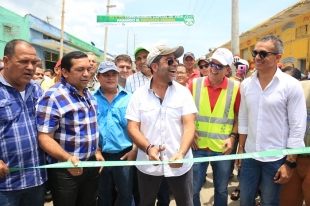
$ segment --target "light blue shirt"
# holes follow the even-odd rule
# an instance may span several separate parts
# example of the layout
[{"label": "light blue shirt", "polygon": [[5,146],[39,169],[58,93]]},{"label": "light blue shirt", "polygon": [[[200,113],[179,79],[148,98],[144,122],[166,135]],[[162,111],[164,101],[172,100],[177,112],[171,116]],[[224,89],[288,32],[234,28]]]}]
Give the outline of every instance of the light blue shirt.
[{"label": "light blue shirt", "polygon": [[111,103],[109,103],[105,96],[102,92],[100,87],[95,91],[94,96],[97,101],[98,105],[98,115],[99,137],[99,145],[103,152],[110,153],[118,153],[122,151],[127,148],[132,146],[132,140],[129,138],[127,130],[127,120],[125,117],[127,106],[132,95],[132,94],[128,92],[118,85],[118,94],[116,95]]}]

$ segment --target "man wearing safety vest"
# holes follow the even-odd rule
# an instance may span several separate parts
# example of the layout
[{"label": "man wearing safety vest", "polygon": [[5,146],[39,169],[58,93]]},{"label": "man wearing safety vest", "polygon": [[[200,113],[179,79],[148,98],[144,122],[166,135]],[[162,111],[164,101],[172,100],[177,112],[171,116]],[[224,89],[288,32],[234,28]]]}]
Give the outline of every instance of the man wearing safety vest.
[{"label": "man wearing safety vest", "polygon": [[[233,62],[233,55],[227,48],[219,48],[214,53],[210,59],[209,69],[210,71],[209,76],[201,78],[194,79],[189,88],[193,95],[199,113],[196,117],[196,130],[195,139],[192,145],[194,157],[203,157],[227,155],[231,153],[234,143],[238,137],[238,113],[240,102],[240,98],[239,83],[226,77],[225,74],[231,70],[230,66]],[[214,192],[214,206],[223,206],[227,205],[228,192],[227,188],[230,174],[231,160],[225,160],[223,161],[212,161],[211,164],[213,172]],[[196,162],[193,167],[193,186],[194,192],[193,201],[195,206],[200,206],[200,191],[203,185],[207,169],[209,162]]]}]

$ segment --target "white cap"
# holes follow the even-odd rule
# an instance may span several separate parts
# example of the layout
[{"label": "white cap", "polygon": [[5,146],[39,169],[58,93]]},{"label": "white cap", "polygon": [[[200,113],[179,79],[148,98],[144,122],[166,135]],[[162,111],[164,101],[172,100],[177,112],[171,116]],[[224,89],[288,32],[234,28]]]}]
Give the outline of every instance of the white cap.
[{"label": "white cap", "polygon": [[214,59],[220,62],[221,64],[227,66],[225,65],[231,66],[233,62],[234,61],[232,52],[229,50],[225,48],[218,48],[213,54],[211,57],[211,59]]},{"label": "white cap", "polygon": [[243,59],[240,59],[233,64],[236,66],[240,64],[248,66],[246,67],[249,68],[249,64],[248,61],[247,61]]}]

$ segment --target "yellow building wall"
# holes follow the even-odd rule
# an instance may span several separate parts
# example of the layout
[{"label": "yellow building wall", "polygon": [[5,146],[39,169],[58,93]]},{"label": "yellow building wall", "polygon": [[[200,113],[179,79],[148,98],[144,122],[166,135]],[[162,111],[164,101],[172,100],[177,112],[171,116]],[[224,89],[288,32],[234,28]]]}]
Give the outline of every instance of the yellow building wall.
[{"label": "yellow building wall", "polygon": [[[269,34],[273,34],[280,37],[283,42],[284,46],[284,53],[280,62],[285,66],[291,63],[293,63],[295,67],[299,69],[303,72],[304,69],[310,69],[310,12],[308,13],[277,27],[273,28],[266,32],[260,34],[252,38],[240,43],[240,50],[241,58],[246,59],[250,64],[251,69],[255,68],[254,67],[253,57],[251,56],[251,52],[254,48],[257,41],[260,37]],[[296,32],[299,27],[307,25],[307,33],[296,38]],[[247,56],[242,56],[242,54],[246,54],[247,52]],[[249,50],[246,52],[243,50]],[[301,65],[301,60],[303,62]]]}]

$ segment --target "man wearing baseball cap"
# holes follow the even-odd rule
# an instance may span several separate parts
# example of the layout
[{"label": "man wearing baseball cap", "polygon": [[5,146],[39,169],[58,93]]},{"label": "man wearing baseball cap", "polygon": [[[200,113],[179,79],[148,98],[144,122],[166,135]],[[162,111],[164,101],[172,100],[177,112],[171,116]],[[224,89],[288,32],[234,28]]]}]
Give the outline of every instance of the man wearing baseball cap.
[{"label": "man wearing baseball cap", "polygon": [[[131,94],[118,85],[119,71],[115,64],[109,61],[106,61],[99,64],[97,78],[100,83],[100,87],[94,92],[94,96],[98,104],[99,146],[101,151],[100,151],[105,161],[134,160],[136,159],[137,152],[137,148],[133,146],[132,141],[129,137],[127,131],[127,119],[125,119],[125,114],[128,103],[131,97]],[[98,184],[98,205],[105,205],[112,202],[112,192],[115,186],[118,192],[118,196],[120,204],[123,205],[131,206],[133,201],[132,191],[133,177],[132,167],[104,167],[101,172]]]},{"label": "man wearing baseball cap", "polygon": [[183,63],[187,69],[189,78],[187,81],[188,84],[192,82],[192,80],[196,78],[201,77],[201,74],[199,70],[195,69],[194,65],[195,63],[195,57],[193,53],[192,52],[188,52],[183,55]]},{"label": "man wearing baseball cap", "polygon": [[147,55],[149,54],[149,50],[144,47],[139,47],[135,50],[134,55],[135,59],[136,69],[137,72],[131,75],[127,78],[126,85],[125,89],[128,91],[133,93],[136,89],[144,85],[149,82],[152,76],[152,74],[150,68],[147,67],[146,63]]},{"label": "man wearing baseball cap", "polygon": [[[194,136],[195,128],[194,120],[197,110],[189,90],[181,85],[173,81],[176,76],[177,64],[176,59],[183,55],[184,49],[182,46],[172,48],[162,45],[151,50],[147,57],[147,66],[153,71],[153,77],[149,83],[136,90],[129,103],[125,117],[128,119],[128,131],[131,138],[138,148],[137,160],[141,161],[168,160],[172,162],[186,158],[192,158],[192,154],[190,146]],[[174,163],[176,164],[152,165],[137,165],[138,170],[139,190],[141,198],[140,205],[155,205],[156,195],[162,180],[165,176],[169,184],[175,197],[177,205],[182,205],[193,206],[193,190],[192,183],[193,178],[192,167],[192,163]]]},{"label": "man wearing baseball cap", "polygon": [[[233,56],[230,50],[223,48],[218,48],[213,54],[210,59],[209,64],[210,71],[207,77],[194,79],[189,88],[192,93],[198,109],[198,114],[196,117],[196,130],[195,139],[192,145],[194,158],[203,157],[227,155],[231,153],[234,143],[238,137],[237,119],[240,101],[239,83],[226,77],[225,74],[231,70],[230,66],[233,62]],[[214,206],[223,206],[227,205],[228,190],[227,189],[230,174],[231,160],[224,160],[222,161],[215,161],[211,162],[213,172],[214,192]],[[200,206],[200,191],[202,187],[209,162],[196,162],[193,167],[193,171],[195,175],[193,183],[194,187],[194,195],[193,197],[195,206]]]}]

